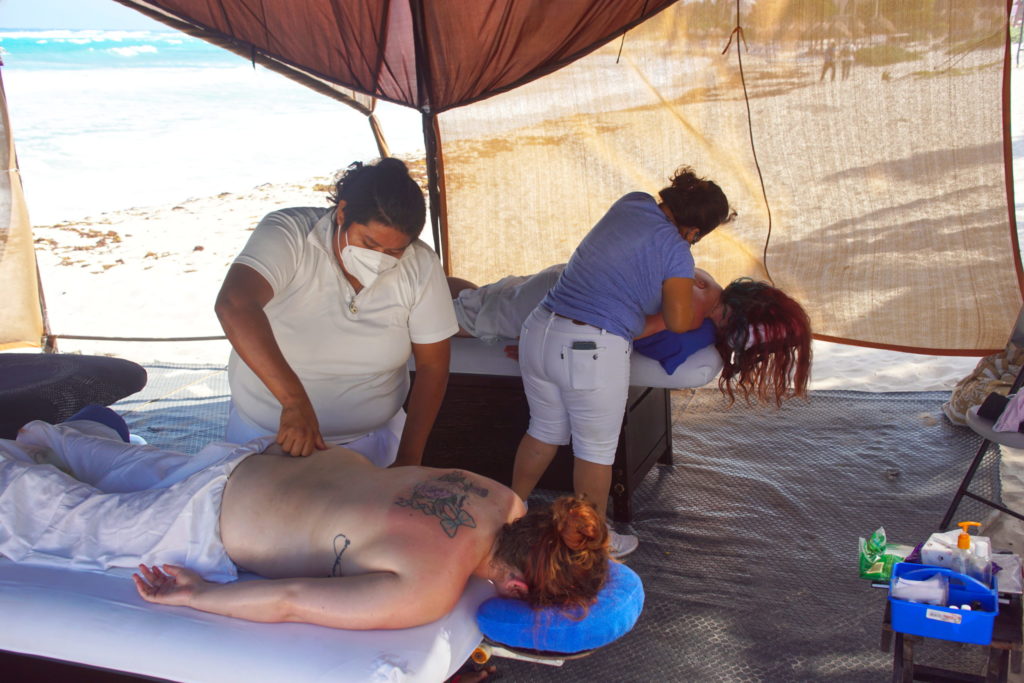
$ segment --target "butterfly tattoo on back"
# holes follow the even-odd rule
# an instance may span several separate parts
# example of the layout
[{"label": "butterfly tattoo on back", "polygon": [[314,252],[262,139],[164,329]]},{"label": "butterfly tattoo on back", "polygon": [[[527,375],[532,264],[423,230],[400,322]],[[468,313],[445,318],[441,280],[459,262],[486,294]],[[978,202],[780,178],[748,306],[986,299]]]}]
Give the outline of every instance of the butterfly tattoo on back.
[{"label": "butterfly tattoo on back", "polygon": [[407,498],[399,496],[395,501],[396,506],[408,507],[438,518],[442,529],[449,538],[453,538],[460,527],[476,528],[475,518],[463,507],[470,495],[485,497],[489,494],[488,489],[475,485],[467,480],[464,473],[455,471],[434,479],[419,483],[414,486],[411,495]]}]

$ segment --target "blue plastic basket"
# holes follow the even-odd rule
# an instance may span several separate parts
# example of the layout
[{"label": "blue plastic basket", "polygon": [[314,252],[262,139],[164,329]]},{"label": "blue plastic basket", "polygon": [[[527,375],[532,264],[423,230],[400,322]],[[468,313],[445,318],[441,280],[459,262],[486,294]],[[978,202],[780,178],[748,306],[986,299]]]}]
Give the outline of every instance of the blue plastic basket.
[{"label": "blue plastic basket", "polygon": [[[991,643],[994,620],[998,613],[998,593],[995,587],[989,587],[974,579],[945,568],[909,563],[896,563],[890,584],[891,626],[894,631],[933,638],[986,645]],[[958,605],[980,603],[980,609],[964,610],[909,602],[892,598],[891,587],[898,577],[913,580],[925,580],[937,574],[947,575],[949,583],[949,604]]]}]

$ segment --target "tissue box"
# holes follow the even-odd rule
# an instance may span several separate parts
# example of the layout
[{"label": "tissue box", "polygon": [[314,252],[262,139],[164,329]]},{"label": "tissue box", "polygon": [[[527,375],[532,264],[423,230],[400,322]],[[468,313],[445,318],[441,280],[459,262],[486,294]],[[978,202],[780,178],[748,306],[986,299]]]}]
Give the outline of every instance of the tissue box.
[{"label": "tissue box", "polygon": [[963,604],[980,603],[980,609],[964,610],[907,602],[889,597],[891,609],[891,626],[894,631],[938,639],[987,645],[991,643],[993,626],[998,610],[998,593],[995,587],[988,587],[976,580],[946,568],[908,563],[897,563],[893,570],[893,582],[899,577],[915,580],[925,580],[937,574],[944,574],[949,582],[949,604],[959,606]]},{"label": "tissue box", "polygon": [[[957,529],[941,533],[934,533],[921,547],[921,564],[943,567],[953,567],[953,559],[957,546],[957,538],[961,532]],[[989,538],[981,536],[972,536],[972,550],[975,555],[983,560],[987,561],[991,560],[991,550]]]}]

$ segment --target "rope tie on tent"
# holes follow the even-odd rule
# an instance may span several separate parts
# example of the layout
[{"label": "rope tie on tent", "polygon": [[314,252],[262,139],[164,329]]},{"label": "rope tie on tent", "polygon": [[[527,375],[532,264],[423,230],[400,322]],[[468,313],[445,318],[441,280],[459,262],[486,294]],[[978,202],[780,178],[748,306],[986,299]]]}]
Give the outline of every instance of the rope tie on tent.
[{"label": "rope tie on tent", "polygon": [[774,285],[774,280],[771,275],[768,266],[767,253],[772,231],[772,215],[761,168],[759,164],[753,132],[750,102],[742,60],[742,50],[746,45],[746,38],[740,20],[740,0],[736,2],[736,26],[729,35],[729,39],[721,54],[725,55],[730,50],[734,35],[736,39],[736,50],[740,79],[742,85],[747,116],[748,131],[754,163],[757,172],[768,217],[768,223],[762,258],[763,265],[769,281]]},{"label": "rope tie on tent", "polygon": [[[618,53],[616,57],[615,64],[619,64],[622,53],[624,46],[625,38],[628,31],[624,31],[622,36]],[[648,3],[648,0],[645,0],[640,13],[640,17],[646,15]]]},{"label": "rope tie on tent", "polygon": [[726,46],[722,52],[723,55],[727,53],[732,45],[732,41],[734,36],[738,37],[737,45],[741,39],[745,47],[746,43],[745,35],[741,26],[736,26],[729,35],[729,39]]}]

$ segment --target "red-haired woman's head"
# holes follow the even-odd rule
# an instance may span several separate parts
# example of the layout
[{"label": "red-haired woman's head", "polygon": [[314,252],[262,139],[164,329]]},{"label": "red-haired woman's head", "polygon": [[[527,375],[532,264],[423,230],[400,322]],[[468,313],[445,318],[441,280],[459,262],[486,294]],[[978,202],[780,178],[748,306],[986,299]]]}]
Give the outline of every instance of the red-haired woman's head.
[{"label": "red-haired woman's head", "polygon": [[722,290],[721,302],[724,313],[723,323],[718,327],[716,345],[725,363],[719,381],[719,387],[733,401],[737,391],[746,400],[774,401],[778,406],[787,396],[805,396],[810,373],[812,332],[808,315],[800,304],[776,287],[747,278],[739,278]]},{"label": "red-haired woman's head", "polygon": [[548,607],[585,608],[594,603],[607,578],[609,557],[608,526],[592,504],[578,498],[566,496],[555,501],[550,507],[534,506],[522,517],[504,526],[498,534],[495,558],[521,571],[528,590],[525,600],[535,608]]}]

